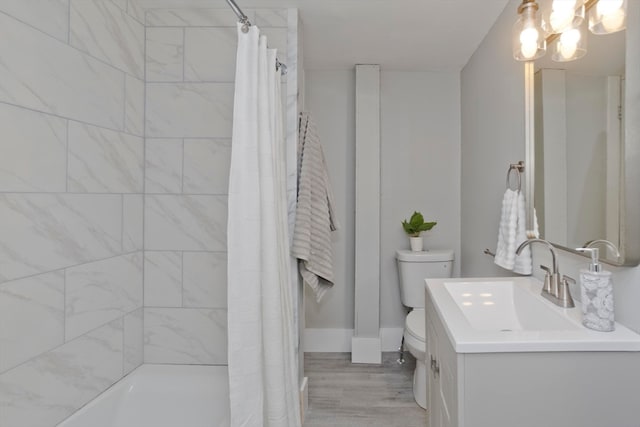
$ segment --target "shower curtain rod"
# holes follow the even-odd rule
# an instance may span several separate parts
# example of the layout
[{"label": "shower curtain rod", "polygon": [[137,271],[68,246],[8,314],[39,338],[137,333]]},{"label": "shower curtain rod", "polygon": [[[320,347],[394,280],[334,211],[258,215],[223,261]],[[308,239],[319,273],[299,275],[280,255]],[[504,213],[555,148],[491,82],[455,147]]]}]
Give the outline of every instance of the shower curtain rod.
[{"label": "shower curtain rod", "polygon": [[[249,27],[252,25],[247,16],[246,16],[235,2],[234,0],[226,0],[229,5],[234,12],[238,16],[239,22],[243,24],[243,32],[247,32]],[[282,75],[287,75],[287,69],[286,64],[282,63],[276,57],[276,69],[280,69]]]}]

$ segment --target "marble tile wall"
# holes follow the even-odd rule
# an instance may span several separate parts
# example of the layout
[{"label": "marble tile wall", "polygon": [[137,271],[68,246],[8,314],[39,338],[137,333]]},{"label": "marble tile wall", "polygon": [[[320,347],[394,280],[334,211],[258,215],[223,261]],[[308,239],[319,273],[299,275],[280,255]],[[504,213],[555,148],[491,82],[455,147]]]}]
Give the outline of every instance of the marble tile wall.
[{"label": "marble tile wall", "polygon": [[52,427],[143,362],[143,303],[144,103],[144,24],[128,11],[128,0],[1,0],[0,5],[0,105],[0,249],[0,426]]},{"label": "marble tile wall", "polygon": [[[228,177],[230,160],[236,44],[236,18],[232,11],[225,9],[159,9],[146,10],[146,104],[145,201],[144,354],[146,363],[184,363],[227,364],[226,329],[226,237]],[[270,46],[278,48],[280,59],[286,60],[288,15],[286,10],[244,10],[252,22],[257,23],[268,37]]]}]

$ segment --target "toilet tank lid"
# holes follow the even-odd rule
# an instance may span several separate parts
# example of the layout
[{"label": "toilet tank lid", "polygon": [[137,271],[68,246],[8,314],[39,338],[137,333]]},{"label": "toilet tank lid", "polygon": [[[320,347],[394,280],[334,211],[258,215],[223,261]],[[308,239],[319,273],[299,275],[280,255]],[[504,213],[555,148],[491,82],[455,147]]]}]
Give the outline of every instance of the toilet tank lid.
[{"label": "toilet tank lid", "polygon": [[397,250],[396,257],[399,261],[410,262],[445,262],[454,260],[454,250],[435,250],[419,251],[401,250]]}]

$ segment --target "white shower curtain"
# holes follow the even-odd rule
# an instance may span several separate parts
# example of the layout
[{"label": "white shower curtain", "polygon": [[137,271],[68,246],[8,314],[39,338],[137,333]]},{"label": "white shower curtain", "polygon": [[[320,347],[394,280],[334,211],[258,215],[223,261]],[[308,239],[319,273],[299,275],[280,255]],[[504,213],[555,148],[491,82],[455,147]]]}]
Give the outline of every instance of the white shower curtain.
[{"label": "white shower curtain", "polygon": [[242,24],[238,24],[238,40],[228,214],[228,355],[231,413],[231,427],[297,427],[301,426],[297,376],[296,335],[291,287],[286,185],[286,158],[282,119],[280,72],[276,71],[276,51],[267,48],[267,41],[256,26],[250,26],[247,34],[241,31]]}]

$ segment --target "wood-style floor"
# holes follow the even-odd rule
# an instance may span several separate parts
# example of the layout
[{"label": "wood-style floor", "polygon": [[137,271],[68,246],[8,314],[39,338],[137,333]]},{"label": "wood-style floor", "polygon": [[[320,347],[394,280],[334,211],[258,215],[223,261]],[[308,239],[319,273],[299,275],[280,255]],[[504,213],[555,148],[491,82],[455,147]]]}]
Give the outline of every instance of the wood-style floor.
[{"label": "wood-style floor", "polygon": [[406,354],[406,363],[402,365],[397,364],[398,353],[384,353],[382,365],[351,364],[349,353],[306,353],[305,358],[305,371],[309,381],[309,408],[306,414],[304,427],[426,427],[426,412],[415,403],[412,390],[412,379],[415,362],[411,355]]}]

